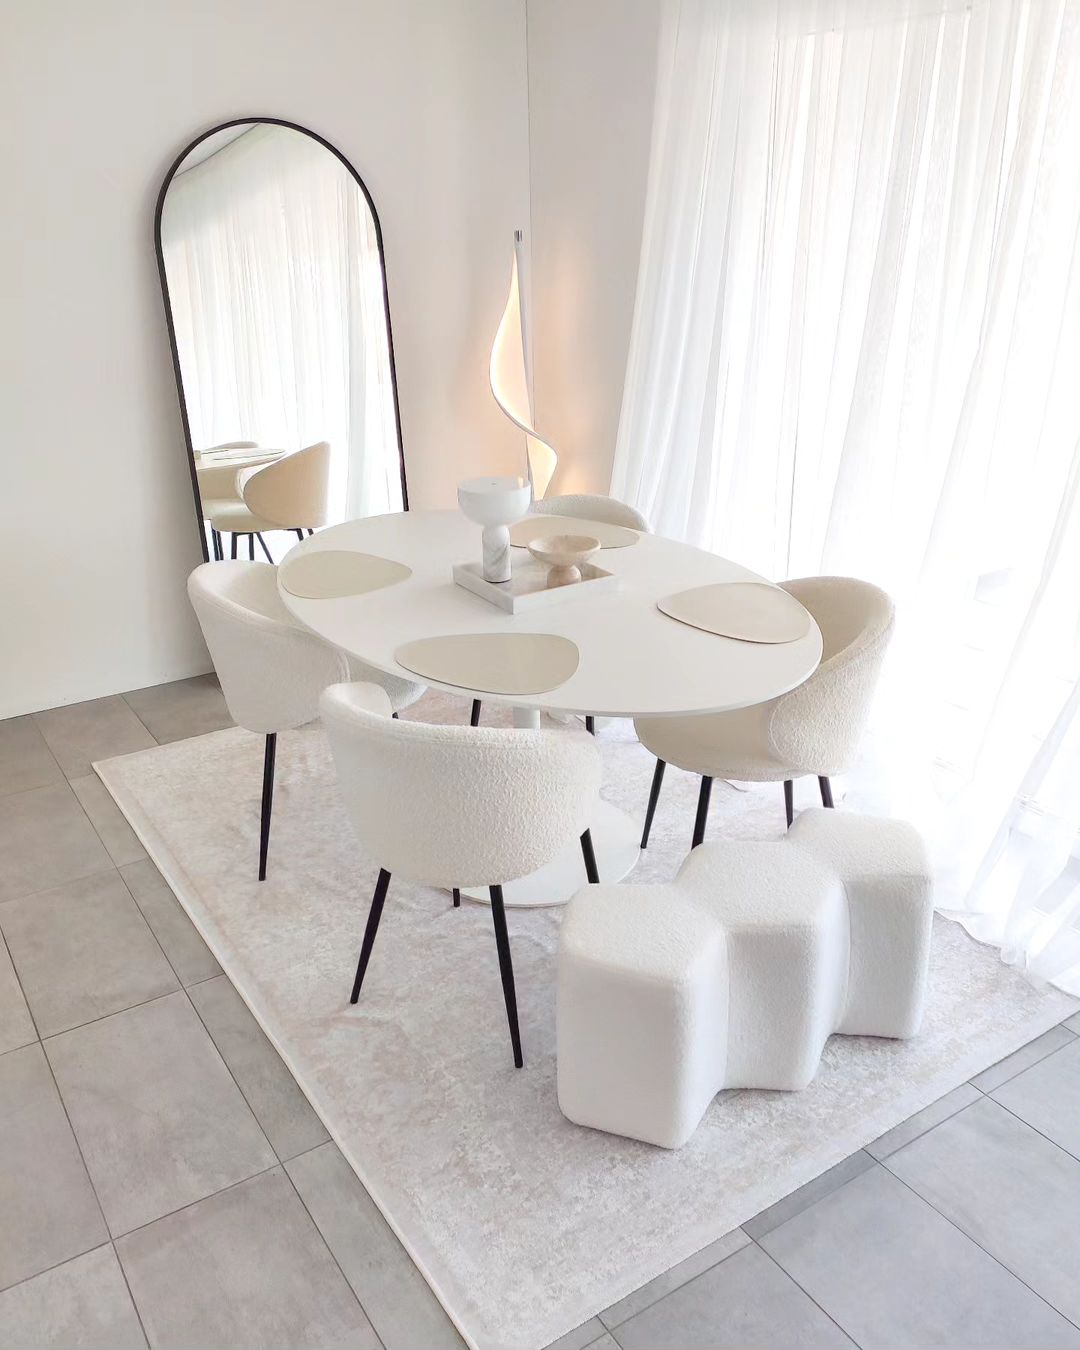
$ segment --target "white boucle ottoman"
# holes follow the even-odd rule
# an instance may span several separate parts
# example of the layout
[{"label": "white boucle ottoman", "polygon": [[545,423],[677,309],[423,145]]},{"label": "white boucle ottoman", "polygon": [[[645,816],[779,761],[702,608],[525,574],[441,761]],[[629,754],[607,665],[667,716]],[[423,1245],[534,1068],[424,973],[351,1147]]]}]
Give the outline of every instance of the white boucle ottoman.
[{"label": "white boucle ottoman", "polygon": [[932,886],[921,838],[908,824],[827,810],[805,810],[783,840],[713,842],[694,849],[671,885],[592,885],[578,892],[567,908],[560,935],[557,997],[558,1097],[562,1113],[577,1123],[674,1149],[687,1142],[716,1093],[724,1088],[798,1089],[812,1081],[829,1034],[910,1037],[919,1027],[924,1000],[932,918]]}]

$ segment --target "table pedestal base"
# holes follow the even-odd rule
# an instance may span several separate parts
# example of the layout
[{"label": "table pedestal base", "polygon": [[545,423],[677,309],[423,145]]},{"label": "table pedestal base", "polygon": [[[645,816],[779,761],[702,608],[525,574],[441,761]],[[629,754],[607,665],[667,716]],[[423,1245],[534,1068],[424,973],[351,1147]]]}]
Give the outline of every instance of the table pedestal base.
[{"label": "table pedestal base", "polygon": [[[553,906],[565,904],[587,881],[580,845],[576,840],[550,863],[529,876],[504,884],[503,894],[505,907]],[[607,801],[600,801],[590,823],[590,827],[600,880],[606,884],[622,880],[638,861],[641,825]],[[489,901],[488,888],[464,888],[462,895],[485,903]]]}]

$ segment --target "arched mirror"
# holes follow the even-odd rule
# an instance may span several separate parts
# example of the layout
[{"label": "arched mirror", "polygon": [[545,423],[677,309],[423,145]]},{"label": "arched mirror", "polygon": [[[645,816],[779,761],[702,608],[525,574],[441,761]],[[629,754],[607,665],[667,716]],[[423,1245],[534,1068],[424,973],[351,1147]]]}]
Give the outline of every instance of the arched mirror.
[{"label": "arched mirror", "polygon": [[381,230],[372,198],[356,171],[334,147],[310,131],[279,119],[259,118],[229,122],[200,135],[178,156],[162,184],[154,222],[158,261],[204,555],[280,558],[292,542],[325,524],[408,508]]}]

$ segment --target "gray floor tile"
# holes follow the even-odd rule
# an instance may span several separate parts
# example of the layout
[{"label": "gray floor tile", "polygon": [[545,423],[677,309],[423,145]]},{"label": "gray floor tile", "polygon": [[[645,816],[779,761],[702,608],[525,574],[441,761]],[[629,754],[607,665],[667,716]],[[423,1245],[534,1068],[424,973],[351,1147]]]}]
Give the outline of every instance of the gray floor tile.
[{"label": "gray floor tile", "polygon": [[41,1046],[34,1044],[0,1056],[0,1289],[28,1278],[101,1244],[109,1236]]},{"label": "gray floor tile", "polygon": [[1062,1023],[1063,1026],[1079,1036],[1080,1036],[1080,1010],[1071,1016]]},{"label": "gray floor tile", "polygon": [[86,776],[72,779],[71,786],[115,865],[130,864],[146,857],[146,853],[131,827],[101,780],[94,773]]},{"label": "gray floor tile", "polygon": [[62,780],[63,774],[47,746],[33,718],[28,715],[0,721],[0,796],[14,794]]},{"label": "gray floor tile", "polygon": [[44,1043],[112,1233],[119,1235],[275,1164],[275,1156],[185,994],[177,993],[63,1034]]},{"label": "gray floor tile", "polygon": [[[544,1350],[588,1350],[595,1346],[603,1347],[605,1336],[610,1340],[610,1335],[599,1320],[595,1316],[546,1346]],[[612,1339],[611,1345],[617,1345]]]},{"label": "gray floor tile", "polygon": [[190,988],[189,996],[279,1158],[285,1160],[328,1141],[329,1135],[290,1073],[227,977],[223,975]]},{"label": "gray floor tile", "polygon": [[459,1347],[463,1344],[450,1320],[351,1168],[332,1143],[288,1161],[286,1170],[387,1350],[405,1350],[421,1344],[429,1350]]},{"label": "gray floor tile", "polygon": [[624,1350],[717,1350],[721,1347],[738,1347],[743,1350],[759,1347],[851,1347],[851,1341],[758,1246],[751,1244],[618,1327],[614,1337]]},{"label": "gray floor tile", "polygon": [[209,674],[124,693],[124,699],[160,744],[196,736],[233,726],[234,722],[229,713],[216,676]]},{"label": "gray floor tile", "polygon": [[1080,1317],[1080,1163],[995,1102],[983,1099],[886,1160],[887,1167],[1051,1304],[1076,1323]]},{"label": "gray floor tile", "polygon": [[119,868],[123,879],[182,983],[186,986],[221,974],[221,968],[181,905],[153,862],[147,859]]},{"label": "gray floor tile", "polygon": [[1073,1034],[1063,1026],[1059,1024],[970,1080],[981,1092],[989,1094],[1011,1078],[1070,1042]]},{"label": "gray floor tile", "polygon": [[118,873],[113,870],[0,905],[0,925],[40,1035],[47,1037],[169,993],[180,987],[175,975]]},{"label": "gray floor tile", "polygon": [[8,1350],[45,1350],[46,1346],[64,1350],[138,1350],[147,1344],[112,1245],[105,1245],[0,1293],[0,1344]]},{"label": "gray floor tile", "polygon": [[37,1041],[37,1034],[5,942],[0,936],[0,1054]]},{"label": "gray floor tile", "polygon": [[93,762],[154,746],[154,738],[121,696],[115,695],[33,714],[38,726],[59,766],[69,778],[84,776],[92,772]]},{"label": "gray floor tile", "polygon": [[604,1310],[598,1316],[607,1329],[615,1327],[734,1253],[751,1241],[744,1230],[735,1229]]},{"label": "gray floor tile", "polygon": [[829,1169],[744,1224],[743,1229],[755,1241],[874,1165],[873,1160],[865,1151],[860,1150]]},{"label": "gray floor tile", "polygon": [[982,1094],[971,1083],[965,1083],[887,1132],[872,1143],[866,1146],[865,1152],[875,1159],[883,1159],[920,1136],[958,1111],[981,1099]]},{"label": "gray floor tile", "polygon": [[1012,1079],[994,1092],[993,1098],[1075,1157],[1080,1158],[1080,1039],[1073,1042]]},{"label": "gray floor tile", "polygon": [[116,1246],[154,1350],[198,1347],[261,1347],[347,1347],[351,1350],[378,1350],[378,1339],[286,1176],[276,1168],[122,1238]]},{"label": "gray floor tile", "polygon": [[[1080,1333],[1019,1280],[881,1165],[877,1165],[761,1239],[761,1244],[793,1278],[862,1347],[1004,1347],[1048,1350],[1052,1347],[1080,1347]],[[907,1147],[917,1150],[933,1133]],[[945,1131],[960,1116],[937,1128]]]},{"label": "gray floor tile", "polygon": [[620,1350],[619,1345],[611,1334],[606,1332],[596,1340],[589,1343],[585,1350]]},{"label": "gray floor tile", "polygon": [[0,902],[59,885],[65,882],[113,868],[109,856],[68,784],[61,782],[0,798]]}]

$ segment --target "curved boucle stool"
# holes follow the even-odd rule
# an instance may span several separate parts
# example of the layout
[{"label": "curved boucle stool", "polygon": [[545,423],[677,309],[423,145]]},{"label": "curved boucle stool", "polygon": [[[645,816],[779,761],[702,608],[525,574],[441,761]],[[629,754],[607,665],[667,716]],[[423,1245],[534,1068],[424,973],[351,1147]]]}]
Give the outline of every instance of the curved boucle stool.
[{"label": "curved boucle stool", "polygon": [[561,1111],[577,1123],[674,1149],[687,1141],[716,1093],[723,1088],[799,1089],[813,1079],[826,1040],[833,1033],[906,1038],[917,1032],[923,1009],[933,908],[929,865],[915,829],[901,822],[817,809],[805,811],[780,842],[734,841],[709,843],[692,850],[674,883],[666,885],[592,885],[578,892],[567,909],[560,934],[557,1001],[558,1094]]}]

